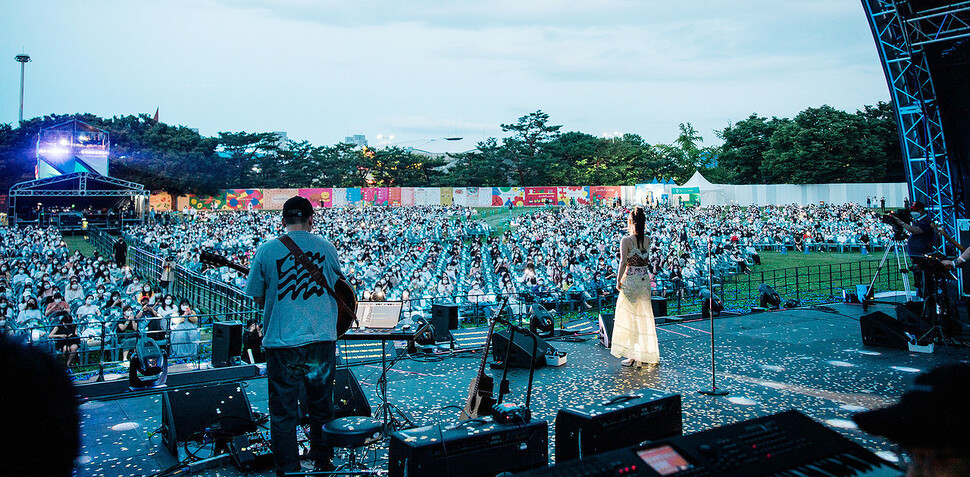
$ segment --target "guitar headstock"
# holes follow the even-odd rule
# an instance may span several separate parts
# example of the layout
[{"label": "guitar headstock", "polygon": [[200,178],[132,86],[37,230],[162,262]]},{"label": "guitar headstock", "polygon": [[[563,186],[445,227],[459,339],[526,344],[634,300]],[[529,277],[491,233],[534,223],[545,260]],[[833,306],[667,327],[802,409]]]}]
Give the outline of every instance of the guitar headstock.
[{"label": "guitar headstock", "polygon": [[199,258],[200,262],[206,265],[214,267],[227,267],[244,273],[248,273],[249,269],[230,261],[224,257],[207,250],[201,250]]}]

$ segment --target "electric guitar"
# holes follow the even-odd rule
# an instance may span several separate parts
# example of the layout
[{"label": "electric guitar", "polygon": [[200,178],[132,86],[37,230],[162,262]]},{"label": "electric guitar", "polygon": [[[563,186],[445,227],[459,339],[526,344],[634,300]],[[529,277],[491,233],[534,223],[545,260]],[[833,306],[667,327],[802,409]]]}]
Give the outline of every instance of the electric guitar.
[{"label": "electric guitar", "polygon": [[[356,319],[355,313],[357,308],[357,303],[356,292],[346,279],[339,277],[333,287],[334,294],[334,298],[338,303],[337,333],[338,338],[344,335],[349,329]],[[225,266],[231,269],[247,274],[249,273],[249,268],[235,263],[221,256],[203,249],[200,253],[200,262],[207,265],[217,267]],[[340,307],[341,302],[346,306]]]},{"label": "electric guitar", "polygon": [[477,418],[480,414],[491,414],[491,408],[495,404],[495,400],[493,396],[494,384],[493,378],[485,374],[485,368],[489,355],[489,350],[491,339],[497,319],[501,314],[508,302],[508,297],[506,297],[498,311],[494,316],[490,323],[482,358],[478,373],[475,378],[471,381],[469,389],[469,395],[467,399],[466,404],[459,418],[460,421]]}]

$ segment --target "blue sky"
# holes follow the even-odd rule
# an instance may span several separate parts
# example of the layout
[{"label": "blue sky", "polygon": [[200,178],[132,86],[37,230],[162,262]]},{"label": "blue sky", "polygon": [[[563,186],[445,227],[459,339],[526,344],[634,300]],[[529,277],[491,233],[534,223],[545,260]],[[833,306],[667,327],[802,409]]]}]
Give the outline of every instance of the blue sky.
[{"label": "blue sky", "polygon": [[[57,1],[1,0],[0,39],[0,122],[17,122],[20,66],[12,58],[23,50],[34,59],[27,66],[26,118],[51,113],[88,112],[104,116],[160,112],[162,122],[197,127],[203,135],[214,135],[220,131],[286,131],[291,139],[306,139],[316,144],[333,144],[352,134],[365,134],[373,145],[378,134],[395,137],[390,143],[437,151],[470,149],[486,136],[503,137],[499,126],[541,108],[565,131],[637,133],[652,143],[670,143],[676,138],[678,122],[691,122],[709,144],[718,143],[713,132],[752,114],[790,117],[805,108],[825,104],[850,111],[890,98],[861,2],[849,0],[755,0],[674,2],[611,0],[589,1],[514,0],[388,1],[275,0]],[[466,140],[448,143],[440,138],[458,135]]]}]

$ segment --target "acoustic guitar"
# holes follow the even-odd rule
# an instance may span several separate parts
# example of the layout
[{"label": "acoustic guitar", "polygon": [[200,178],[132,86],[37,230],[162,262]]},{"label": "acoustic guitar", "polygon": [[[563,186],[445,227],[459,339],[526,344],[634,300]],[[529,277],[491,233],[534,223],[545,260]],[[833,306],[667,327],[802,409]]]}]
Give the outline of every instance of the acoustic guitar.
[{"label": "acoustic guitar", "polygon": [[953,237],[949,235],[946,231],[940,224],[936,222],[932,222],[931,224],[933,228],[945,238],[947,242],[956,248],[961,253],[965,251],[965,247],[961,246]]},{"label": "acoustic guitar", "polygon": [[[356,293],[353,287],[347,280],[339,276],[337,282],[333,285],[334,297],[338,305],[337,334],[338,338],[344,335],[349,329],[356,319],[357,302]],[[249,268],[233,262],[222,256],[203,249],[200,253],[200,262],[204,264],[216,267],[225,266],[231,269],[247,274],[249,273]]]},{"label": "acoustic guitar", "polygon": [[495,403],[495,398],[493,397],[494,381],[492,377],[485,374],[485,368],[488,358],[491,339],[497,319],[501,314],[508,302],[508,297],[506,297],[498,311],[491,320],[484,348],[482,360],[476,377],[471,381],[469,389],[469,395],[467,399],[466,404],[459,418],[460,421],[476,418],[483,414],[491,414],[492,407]]}]

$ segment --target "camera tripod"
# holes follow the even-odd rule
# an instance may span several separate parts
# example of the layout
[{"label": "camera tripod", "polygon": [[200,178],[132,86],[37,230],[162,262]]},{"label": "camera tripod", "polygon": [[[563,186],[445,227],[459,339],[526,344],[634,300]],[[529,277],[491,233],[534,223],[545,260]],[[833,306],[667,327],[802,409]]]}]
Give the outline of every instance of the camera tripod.
[{"label": "camera tripod", "polygon": [[863,306],[863,311],[866,312],[870,304],[876,303],[873,299],[875,289],[875,285],[881,272],[884,268],[891,252],[893,253],[903,282],[906,300],[911,302],[911,291],[909,277],[910,268],[909,261],[909,257],[904,248],[903,239],[898,237],[894,237],[889,246],[887,246],[879,265],[864,296],[859,298]]}]

